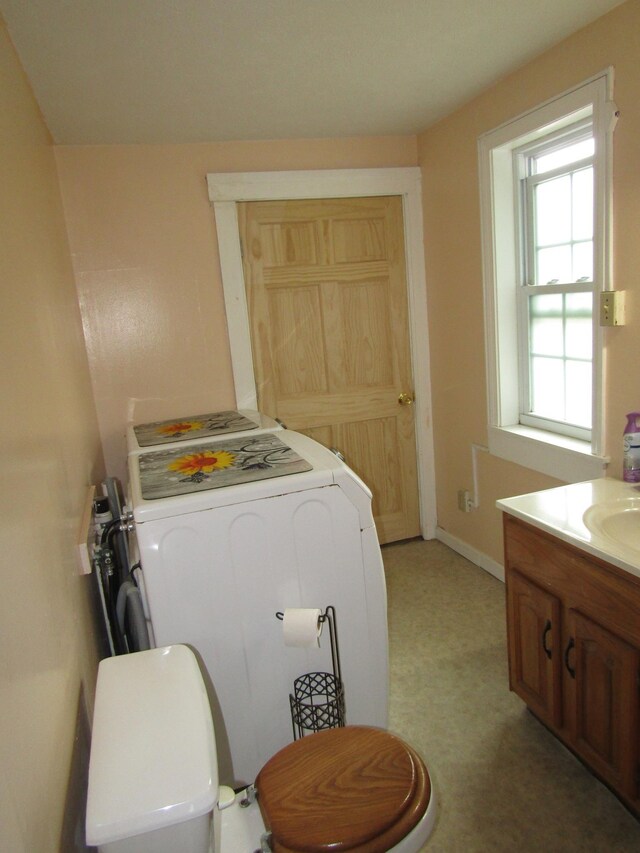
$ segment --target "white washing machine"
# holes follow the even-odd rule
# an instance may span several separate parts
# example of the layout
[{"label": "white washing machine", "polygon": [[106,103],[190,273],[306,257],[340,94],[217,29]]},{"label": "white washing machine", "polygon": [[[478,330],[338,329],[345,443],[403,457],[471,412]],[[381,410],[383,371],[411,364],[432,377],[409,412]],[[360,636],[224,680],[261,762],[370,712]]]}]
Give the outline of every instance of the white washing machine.
[{"label": "white washing machine", "polygon": [[[188,449],[129,455],[130,500],[156,645],[187,643],[198,652],[210,678],[222,781],[233,786],[252,782],[262,765],[293,738],[289,701],[294,679],[308,672],[331,671],[329,636],[323,633],[319,647],[301,648],[284,645],[282,623],[275,614],[288,608],[335,608],[347,722],[387,727],[388,669],[386,590],[381,555],[371,511],[371,493],[364,483],[334,454],[306,436],[289,431],[233,438]],[[211,462],[196,471],[198,453]]]},{"label": "white washing machine", "polygon": [[186,444],[202,444],[224,435],[255,435],[268,431],[272,432],[281,430],[282,426],[278,421],[255,410],[226,410],[144,423],[129,423],[127,427],[127,454],[148,452],[158,449],[167,449],[176,448]]}]

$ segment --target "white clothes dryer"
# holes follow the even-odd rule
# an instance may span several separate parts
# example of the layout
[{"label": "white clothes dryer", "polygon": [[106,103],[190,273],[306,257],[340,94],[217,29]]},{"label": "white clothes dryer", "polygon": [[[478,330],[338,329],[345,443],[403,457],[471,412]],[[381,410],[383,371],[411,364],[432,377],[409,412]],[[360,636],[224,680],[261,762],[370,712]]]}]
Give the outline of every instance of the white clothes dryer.
[{"label": "white clothes dryer", "polygon": [[329,637],[322,636],[319,648],[285,647],[282,623],[275,614],[288,608],[335,608],[347,723],[387,727],[388,659],[386,592],[381,554],[371,510],[371,492],[358,476],[330,451],[304,435],[284,430],[277,433],[235,437],[205,445],[129,456],[130,502],[153,630],[158,646],[184,642],[198,652],[210,678],[222,781],[234,787],[252,782],[262,765],[293,738],[289,701],[295,679],[308,672],[331,671]]}]

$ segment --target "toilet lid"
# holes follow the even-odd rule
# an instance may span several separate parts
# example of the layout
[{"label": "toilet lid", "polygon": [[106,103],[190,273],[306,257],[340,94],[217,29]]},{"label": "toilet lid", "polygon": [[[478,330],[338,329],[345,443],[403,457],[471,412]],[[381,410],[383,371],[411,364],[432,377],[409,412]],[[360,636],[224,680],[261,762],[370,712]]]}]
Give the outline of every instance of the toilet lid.
[{"label": "toilet lid", "polygon": [[257,778],[258,799],[265,824],[272,834],[273,850],[318,853],[325,851],[365,851],[372,853],[387,851],[408,834],[423,816],[430,799],[430,782],[424,763],[414,750],[399,738],[383,730],[360,726],[347,726],[304,737],[281,750],[263,768]]}]

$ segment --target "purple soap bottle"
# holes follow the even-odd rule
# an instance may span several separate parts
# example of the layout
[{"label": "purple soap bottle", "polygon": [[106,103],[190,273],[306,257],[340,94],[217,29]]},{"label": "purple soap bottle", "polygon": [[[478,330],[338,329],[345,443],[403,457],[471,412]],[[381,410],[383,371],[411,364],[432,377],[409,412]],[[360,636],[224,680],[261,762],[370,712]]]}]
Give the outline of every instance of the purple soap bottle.
[{"label": "purple soap bottle", "polygon": [[640,483],[640,412],[627,413],[627,423],[623,437],[623,447],[624,451],[623,462],[623,480],[627,482]]}]

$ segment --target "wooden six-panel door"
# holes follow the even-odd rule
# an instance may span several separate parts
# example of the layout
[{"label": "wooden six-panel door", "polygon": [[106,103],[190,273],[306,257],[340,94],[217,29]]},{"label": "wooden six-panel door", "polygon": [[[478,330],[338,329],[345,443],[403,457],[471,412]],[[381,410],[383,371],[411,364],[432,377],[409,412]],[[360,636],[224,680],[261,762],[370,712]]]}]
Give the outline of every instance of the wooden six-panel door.
[{"label": "wooden six-panel door", "polygon": [[400,197],[243,203],[238,208],[258,405],[263,412],[341,452],[347,462],[373,491],[373,513],[381,542],[395,541],[420,534],[412,382],[410,353],[402,208]]}]

